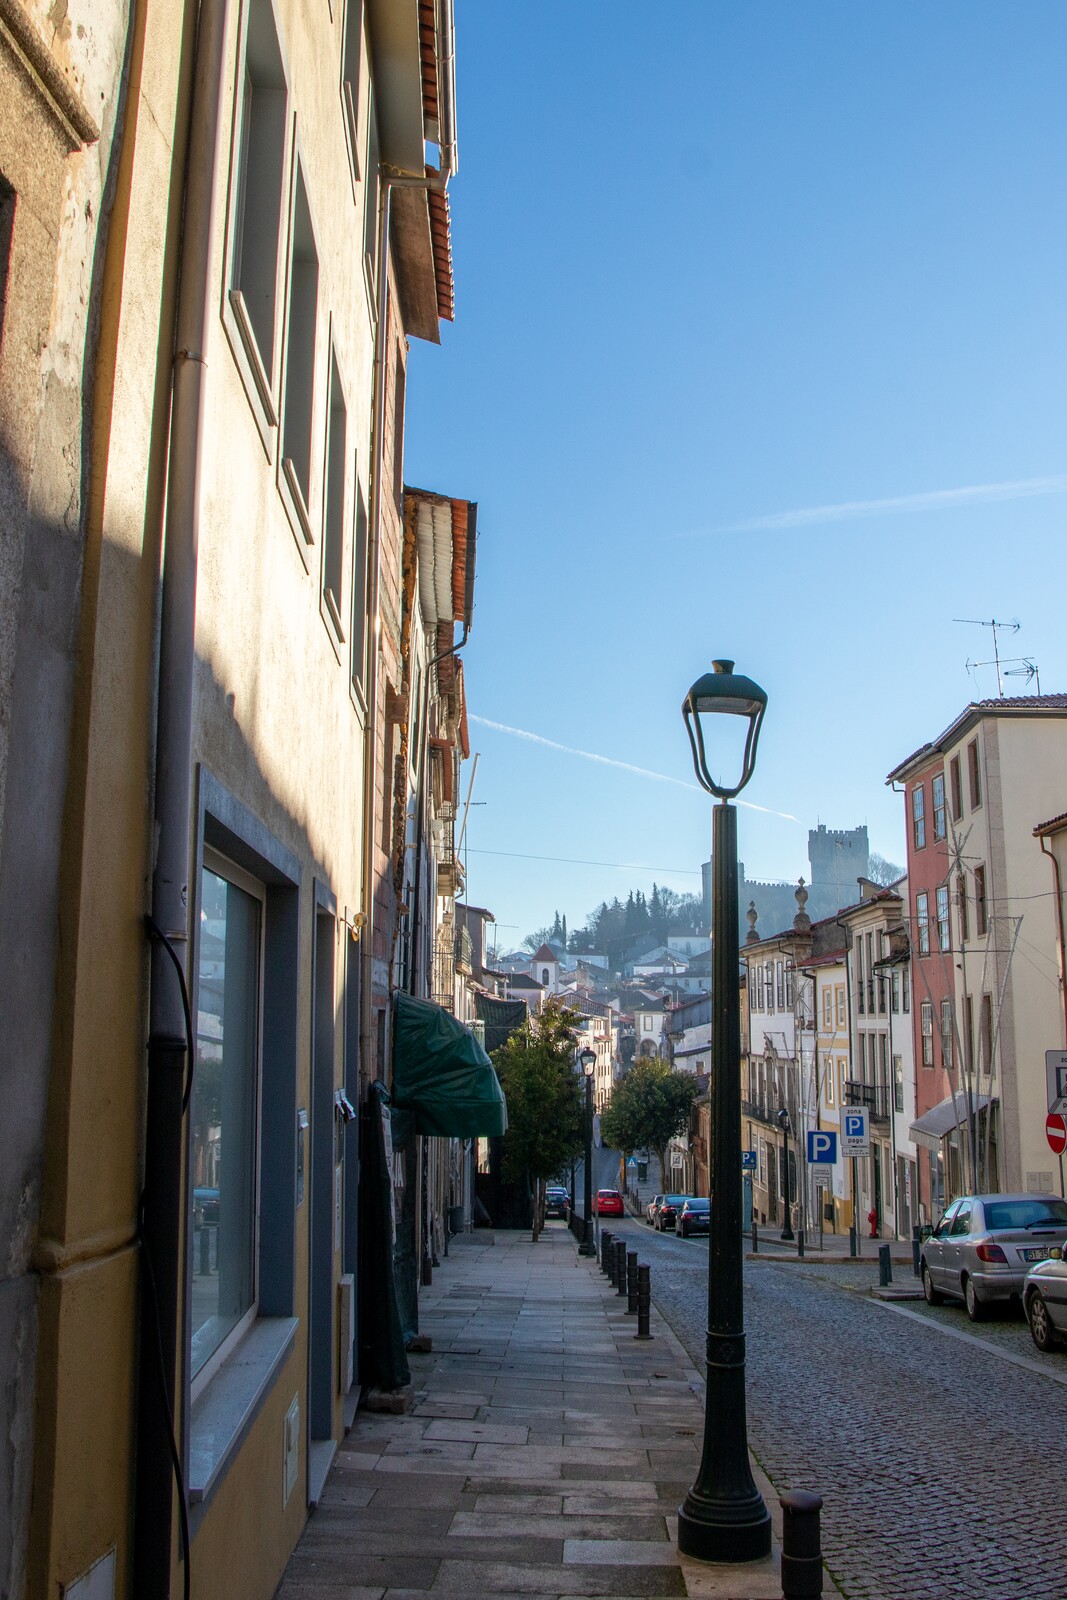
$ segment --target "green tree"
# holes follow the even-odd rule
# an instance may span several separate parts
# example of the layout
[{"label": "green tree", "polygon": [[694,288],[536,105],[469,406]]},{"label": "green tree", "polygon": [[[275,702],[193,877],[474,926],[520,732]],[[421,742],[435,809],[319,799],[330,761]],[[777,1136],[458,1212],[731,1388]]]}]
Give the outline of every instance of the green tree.
[{"label": "green tree", "polygon": [[610,1102],[601,1117],[601,1132],[603,1141],[625,1155],[645,1145],[657,1155],[664,1184],[666,1180],[666,1152],[670,1139],[687,1127],[691,1104],[698,1092],[698,1083],[692,1074],[672,1069],[667,1062],[654,1058],[639,1058],[614,1088]]},{"label": "green tree", "polygon": [[548,1000],[539,1018],[522,1026],[492,1057],[507,1099],[508,1127],[504,1137],[503,1172],[508,1181],[528,1182],[533,1202],[533,1239],[536,1243],[543,1227],[546,1183],[560,1172],[582,1146],[584,1097],[580,1094],[573,1061],[578,1016],[557,999]]}]

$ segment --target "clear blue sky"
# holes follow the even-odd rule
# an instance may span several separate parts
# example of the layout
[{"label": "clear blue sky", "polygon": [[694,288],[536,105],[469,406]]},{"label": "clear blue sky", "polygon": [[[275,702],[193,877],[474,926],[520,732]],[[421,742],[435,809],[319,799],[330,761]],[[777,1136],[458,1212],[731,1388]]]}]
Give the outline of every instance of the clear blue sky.
[{"label": "clear blue sky", "polygon": [[[677,0],[660,7],[567,1],[456,0],[460,170],[451,191],[457,311],[440,348],[414,349],[405,466],[407,481],[480,501],[475,624],[466,656],[472,745],[481,755],[468,834],[468,898],[496,912],[502,949],[560,910],[575,927],[600,899],[657,881],[693,890],[710,840],[710,802],[696,790],[679,707],[689,684],[718,656],[731,656],[770,696],[758,761],[738,830],[750,878],[806,874],[806,828],[868,825],[873,850],[903,860],[903,802],[883,786],[886,772],[975,698],[997,692],[993,672],[965,668],[992,655],[989,631],[954,624],[953,617],[1019,618],[1001,653],[1035,659],[1044,692],[1067,690],[1064,614],[1067,499],[1067,5],[901,0]],[[500,731],[477,718],[676,780],[661,781]],[[633,864],[649,872],[520,857]]]}]

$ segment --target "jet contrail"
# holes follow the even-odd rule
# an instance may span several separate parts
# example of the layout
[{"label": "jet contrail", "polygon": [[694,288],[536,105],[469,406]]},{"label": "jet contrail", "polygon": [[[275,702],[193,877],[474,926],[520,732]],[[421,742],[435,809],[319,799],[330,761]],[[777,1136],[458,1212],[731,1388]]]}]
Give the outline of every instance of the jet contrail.
[{"label": "jet contrail", "polygon": [[[568,746],[532,732],[494,721],[482,716],[468,713],[468,720],[481,726],[589,761],[657,781],[672,784],[697,793],[703,792],[696,784],[616,759]],[[795,816],[739,799],[737,804],[746,808],[799,823]]]},{"label": "jet contrail", "polygon": [[789,529],[823,523],[910,512],[936,511],[976,504],[1002,502],[1057,494],[1067,491],[1067,474],[960,487],[870,500],[854,501],[788,510],[717,526],[709,530],[697,530],[681,537],[694,537],[701,533],[719,534]]}]

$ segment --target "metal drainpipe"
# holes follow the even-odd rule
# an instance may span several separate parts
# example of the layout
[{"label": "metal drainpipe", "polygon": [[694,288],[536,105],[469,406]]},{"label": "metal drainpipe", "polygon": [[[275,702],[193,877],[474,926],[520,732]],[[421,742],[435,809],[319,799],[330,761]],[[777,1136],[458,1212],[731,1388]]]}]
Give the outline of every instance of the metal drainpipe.
[{"label": "metal drainpipe", "polygon": [[1062,887],[1058,860],[1050,849],[1046,849],[1046,838],[1042,835],[1039,839],[1041,851],[1051,860],[1055,885],[1057,926],[1060,958],[1061,1000],[1064,1012],[1064,1039],[1067,1046],[1067,944],[1065,934]]},{"label": "metal drainpipe", "polygon": [[[192,781],[192,718],[195,657],[195,617],[207,334],[217,287],[213,278],[216,200],[229,0],[201,0],[184,179],[183,227],[173,366],[158,675],[158,716],[154,774],[156,851],[152,888],[152,918],[168,937],[187,971]],[[159,1349],[175,1413],[179,1415],[183,1366],[178,1347],[182,1273],[184,1144],[183,1083],[188,1062],[185,1020],[177,978],[164,949],[156,941],[151,958],[142,1232],[150,1273],[142,1262],[134,1562],[134,1592],[161,1600],[170,1596],[174,1497],[168,1418],[160,1400]]]}]

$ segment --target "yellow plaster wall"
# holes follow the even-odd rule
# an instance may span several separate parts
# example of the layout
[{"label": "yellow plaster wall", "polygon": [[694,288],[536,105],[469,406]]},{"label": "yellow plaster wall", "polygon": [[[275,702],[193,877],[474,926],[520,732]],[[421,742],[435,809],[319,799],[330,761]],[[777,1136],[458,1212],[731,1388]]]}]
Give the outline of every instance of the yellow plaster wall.
[{"label": "yellow plaster wall", "polygon": [[51,1596],[115,1545],[118,1596],[128,1593],[134,1462],[138,1255],[135,1239],[144,1089],[146,945],[141,918],[148,902],[155,625],[169,362],[158,358],[171,342],[181,171],[175,176],[175,135],[187,86],[178,80],[196,18],[177,0],[137,11],[124,135],[102,287],[100,351],[93,394],[93,443],[75,698],[61,867],[60,938],[45,1189],[35,1264],[41,1275],[41,1339],[38,1375],[39,1448],[35,1459],[31,1593]]},{"label": "yellow plaster wall", "polygon": [[[210,1600],[240,1596],[242,1600],[270,1600],[306,1519],[306,1450],[303,1431],[306,1414],[304,1383],[307,1366],[306,1339],[302,1328],[283,1370],[271,1390],[241,1450],[238,1470],[227,1471],[198,1523],[194,1510],[191,1574],[192,1600]],[[298,1480],[283,1510],[283,1419],[296,1393],[301,1393],[301,1450]]]},{"label": "yellow plaster wall", "polygon": [[128,1246],[107,1257],[82,1263],[43,1276],[39,1300],[40,1370],[55,1374],[53,1395],[38,1409],[34,1519],[31,1540],[30,1593],[51,1597],[113,1546],[117,1555],[117,1595],[126,1593],[131,1506],[124,1491],[133,1470],[132,1433],[134,1375],[129,1337],[136,1313],[137,1289],[136,1249]]}]

